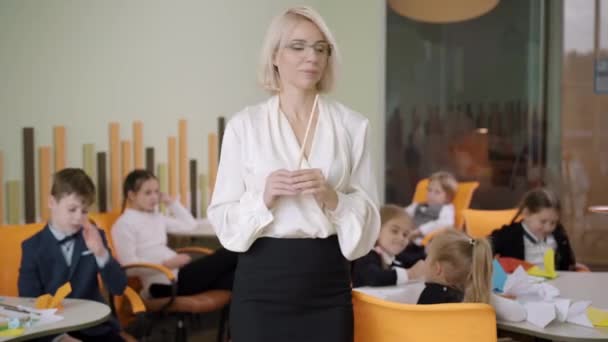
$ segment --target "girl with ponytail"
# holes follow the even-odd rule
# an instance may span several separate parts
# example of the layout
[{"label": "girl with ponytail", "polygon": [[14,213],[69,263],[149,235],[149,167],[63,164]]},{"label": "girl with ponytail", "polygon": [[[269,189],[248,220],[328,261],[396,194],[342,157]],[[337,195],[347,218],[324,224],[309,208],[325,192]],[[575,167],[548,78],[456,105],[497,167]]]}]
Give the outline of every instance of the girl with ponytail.
[{"label": "girl with ponytail", "polygon": [[490,303],[491,291],[492,263],[492,251],[489,242],[485,239],[472,239],[462,232],[452,229],[448,229],[435,237],[428,246],[426,263],[427,267],[425,287],[418,300],[418,304],[432,304],[465,302]]}]

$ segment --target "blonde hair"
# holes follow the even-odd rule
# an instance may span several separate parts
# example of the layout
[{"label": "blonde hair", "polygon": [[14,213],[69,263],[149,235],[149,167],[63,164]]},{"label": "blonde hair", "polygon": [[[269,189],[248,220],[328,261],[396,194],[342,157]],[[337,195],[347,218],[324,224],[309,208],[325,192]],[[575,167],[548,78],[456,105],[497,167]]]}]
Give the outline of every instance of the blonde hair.
[{"label": "blonde hair", "polygon": [[269,27],[266,34],[260,56],[260,61],[258,71],[259,81],[263,88],[272,93],[280,92],[280,77],[277,69],[273,62],[275,54],[286,37],[299,22],[307,20],[316,25],[331,46],[331,53],[328,57],[327,64],[323,75],[317,86],[318,92],[328,92],[333,88],[336,77],[337,66],[339,59],[339,52],[334,37],[320,14],[310,7],[306,6],[298,6],[289,8],[274,18]]},{"label": "blonde hair", "polygon": [[474,239],[468,237],[465,233],[452,229],[448,229],[433,238],[428,248],[428,262],[438,262],[443,266],[445,278],[448,283],[447,285],[452,286],[464,292],[464,302],[472,302],[489,303],[491,291],[492,263],[492,251],[489,243],[486,238]]},{"label": "blonde hair", "polygon": [[450,173],[445,171],[439,171],[432,174],[429,178],[429,183],[435,181],[439,183],[441,187],[446,193],[448,198],[451,202],[454,198],[458,189],[458,182],[454,176]]},{"label": "blonde hair", "polygon": [[414,222],[410,216],[405,210],[405,209],[399,206],[392,204],[386,204],[380,208],[381,227],[383,226],[389,221],[396,218],[400,218],[406,220],[411,230],[414,225]]}]

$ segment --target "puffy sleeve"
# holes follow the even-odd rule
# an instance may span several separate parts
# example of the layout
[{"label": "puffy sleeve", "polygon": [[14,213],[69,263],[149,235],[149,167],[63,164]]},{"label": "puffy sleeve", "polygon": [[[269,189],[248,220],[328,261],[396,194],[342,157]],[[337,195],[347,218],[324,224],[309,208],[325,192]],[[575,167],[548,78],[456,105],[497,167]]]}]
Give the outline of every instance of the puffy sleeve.
[{"label": "puffy sleeve", "polygon": [[336,228],[337,233],[342,253],[348,260],[354,260],[367,254],[373,247],[377,239],[380,228],[380,217],[378,208],[379,202],[375,175],[373,170],[370,152],[370,145],[368,133],[369,121],[364,120],[354,133],[352,146],[350,151],[352,158],[352,168],[350,172],[350,183],[343,189],[337,190],[338,200],[337,206],[334,211],[327,210],[329,218]]},{"label": "puffy sleeve", "polygon": [[242,150],[242,145],[246,144],[243,126],[239,125],[235,118],[228,123],[224,133],[219,167],[210,205],[207,212],[209,220],[212,224],[221,243],[226,249],[236,252],[245,252],[261,234],[263,229],[274,220],[273,214],[266,206],[263,200],[263,191],[254,191],[246,189],[244,178],[244,170]]}]

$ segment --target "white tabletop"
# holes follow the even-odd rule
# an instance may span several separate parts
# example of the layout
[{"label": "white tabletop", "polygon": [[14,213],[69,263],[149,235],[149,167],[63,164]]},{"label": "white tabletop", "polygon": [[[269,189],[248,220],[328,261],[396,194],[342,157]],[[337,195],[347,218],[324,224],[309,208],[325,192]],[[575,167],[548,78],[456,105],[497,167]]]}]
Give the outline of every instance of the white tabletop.
[{"label": "white tabletop", "polygon": [[197,219],[197,225],[195,229],[190,231],[169,232],[169,234],[174,236],[197,237],[215,237],[216,234],[210,222],[206,219]]},{"label": "white tabletop", "polygon": [[[592,306],[602,309],[608,309],[608,272],[569,272],[559,271],[559,277],[549,282],[560,290],[560,297],[576,300],[591,300]],[[498,321],[498,327],[503,330],[510,331],[557,341],[608,341],[608,328],[590,328],[570,323],[565,323],[554,321],[544,328],[540,328],[529,323],[525,322],[513,323],[515,322]]]},{"label": "white tabletop", "polygon": [[[78,299],[65,299],[62,303],[64,309],[56,313],[64,318],[57,322],[44,325],[38,327],[34,326],[26,329],[22,335],[14,337],[0,337],[0,342],[7,341],[24,341],[29,339],[83,329],[97,325],[109,319],[111,312],[110,308],[106,305],[95,301]],[[1,303],[15,305],[22,305],[32,307],[34,306],[34,299],[28,298],[21,298],[0,296]]]}]

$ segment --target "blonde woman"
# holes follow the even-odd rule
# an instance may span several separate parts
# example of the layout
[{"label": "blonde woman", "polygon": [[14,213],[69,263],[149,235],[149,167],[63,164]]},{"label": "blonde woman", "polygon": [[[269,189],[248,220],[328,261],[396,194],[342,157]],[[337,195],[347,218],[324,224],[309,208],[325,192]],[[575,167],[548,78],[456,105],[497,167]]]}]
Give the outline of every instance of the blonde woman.
[{"label": "blonde woman", "polygon": [[370,159],[368,135],[369,123],[363,116],[322,95],[330,90],[335,79],[338,51],[333,36],[318,13],[308,7],[293,7],[278,15],[270,25],[262,51],[260,70],[261,84],[274,95],[262,103],[249,107],[234,115],[226,127],[217,179],[208,215],[222,244],[229,250],[240,252],[234,284],[230,319],[233,342],[280,341],[353,341],[353,318],[348,261],[368,254],[377,239],[380,223],[375,177]]}]

